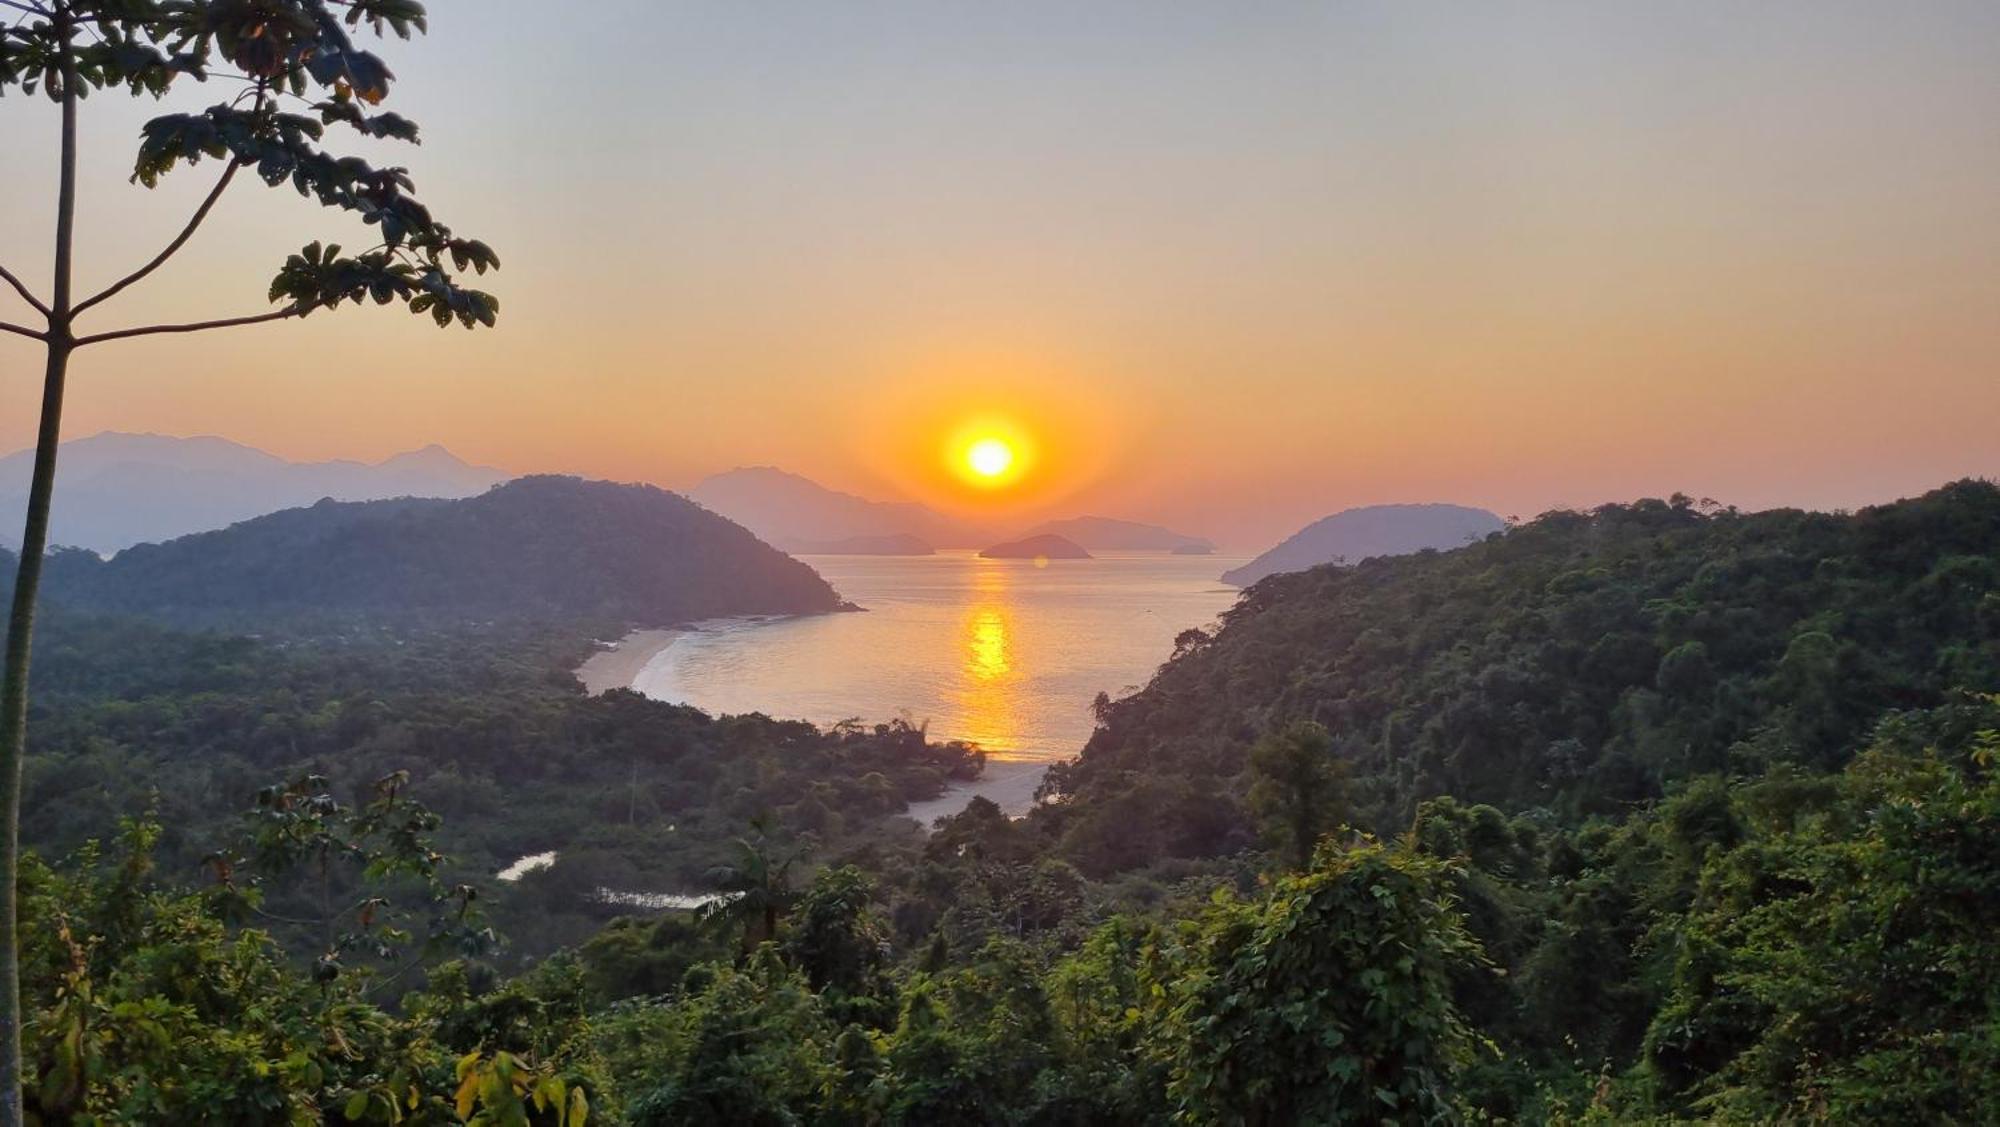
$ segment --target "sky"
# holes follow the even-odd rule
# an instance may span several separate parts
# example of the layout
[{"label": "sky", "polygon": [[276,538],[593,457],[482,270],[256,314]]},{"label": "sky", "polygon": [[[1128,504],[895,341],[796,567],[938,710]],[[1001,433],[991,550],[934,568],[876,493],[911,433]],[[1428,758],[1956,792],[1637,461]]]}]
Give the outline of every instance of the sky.
[{"label": "sky", "polygon": [[[423,145],[362,147],[364,156],[408,165],[426,204],[500,253],[498,330],[446,333],[395,309],[352,308],[291,323],[93,347],[74,362],[65,434],[115,429],[227,436],[292,458],[376,457],[438,441],[472,462],[681,486],[733,465],[776,464],[838,488],[986,516],[1093,513],[1157,521],[1256,551],[1313,518],[1359,503],[1447,500],[1516,515],[1680,491],[1743,506],[1853,507],[2000,470],[2000,4],[899,3],[433,0],[431,36],[378,49],[400,78],[386,106],[422,123]],[[361,241],[358,224],[244,176],[172,265],[90,316],[92,328],[258,312],[283,255],[314,239]],[[222,98],[218,87],[187,86],[161,104],[102,94],[84,104],[79,287],[89,293],[163,247],[210,184],[213,168],[176,171],[154,192],[126,182],[140,122]],[[46,101],[0,100],[0,262],[39,283],[48,274],[56,117]],[[945,446],[980,420],[1020,434],[1034,455],[1004,489],[972,490],[945,466]],[[0,449],[31,443],[41,367],[32,342],[0,335]]]}]

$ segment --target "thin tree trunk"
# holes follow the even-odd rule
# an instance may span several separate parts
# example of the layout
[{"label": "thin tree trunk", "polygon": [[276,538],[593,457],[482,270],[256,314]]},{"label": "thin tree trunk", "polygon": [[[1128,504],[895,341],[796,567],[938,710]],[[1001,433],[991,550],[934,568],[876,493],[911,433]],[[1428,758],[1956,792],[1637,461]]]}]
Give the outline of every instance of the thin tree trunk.
[{"label": "thin tree trunk", "polygon": [[28,682],[34,609],[45,555],[67,366],[73,346],[70,321],[77,140],[77,92],[68,47],[71,31],[66,14],[59,9],[57,18],[64,46],[61,112],[61,148],[53,289],[50,309],[44,389],[34,465],[5,645],[4,685],[0,685],[0,1127],[20,1127],[23,1123],[22,1015],[20,983],[17,888],[21,784],[26,742]]}]

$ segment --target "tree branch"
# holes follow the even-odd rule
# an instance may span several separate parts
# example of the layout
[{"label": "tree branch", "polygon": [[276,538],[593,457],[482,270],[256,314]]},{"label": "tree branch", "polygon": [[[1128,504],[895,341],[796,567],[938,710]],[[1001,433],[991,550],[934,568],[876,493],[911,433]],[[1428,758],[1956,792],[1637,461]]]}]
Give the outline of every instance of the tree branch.
[{"label": "tree branch", "polygon": [[91,307],[104,301],[142,279],[165,262],[188,241],[207,216],[242,166],[241,162],[232,158],[219,179],[181,232],[170,244],[148,263],[100,293],[79,303],[73,311],[73,315],[80,314]]},{"label": "tree branch", "polygon": [[10,332],[41,341],[46,341],[47,337],[44,333],[22,326],[6,322],[0,322],[0,331]]},{"label": "tree branch", "polygon": [[50,311],[49,307],[39,299],[13,274],[4,267],[0,265],[0,277],[10,284],[20,295],[24,299],[39,312],[45,316],[49,315]]},{"label": "tree branch", "polygon": [[254,905],[245,904],[248,910],[259,917],[277,922],[302,926],[318,926],[325,921],[314,919],[303,919],[285,916],[266,911]]},{"label": "tree branch", "polygon": [[410,971],[419,968],[426,960],[421,953],[386,977],[376,979],[367,986],[365,992],[371,995],[400,979]]},{"label": "tree branch", "polygon": [[193,323],[144,326],[90,335],[77,339],[74,343],[74,347],[137,336],[167,333],[187,333],[274,321],[302,315],[303,309],[296,304],[279,310],[257,315]]}]

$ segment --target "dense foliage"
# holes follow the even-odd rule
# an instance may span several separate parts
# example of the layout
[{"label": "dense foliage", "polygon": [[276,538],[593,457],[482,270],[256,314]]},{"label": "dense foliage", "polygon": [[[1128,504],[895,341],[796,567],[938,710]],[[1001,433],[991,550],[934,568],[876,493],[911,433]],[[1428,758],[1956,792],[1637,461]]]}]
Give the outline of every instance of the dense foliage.
[{"label": "dense foliage", "polygon": [[[908,801],[935,797],[951,779],[976,774],[983,758],[965,745],[936,743],[903,724],[822,729],[754,715],[719,719],[623,691],[586,697],[566,671],[586,648],[580,640],[520,629],[400,634],[358,626],[341,636],[290,642],[180,633],[142,623],[56,614],[45,624],[27,776],[35,801],[24,812],[23,839],[50,856],[63,855],[127,816],[153,810],[164,826],[157,851],[163,868],[186,880],[271,782],[319,774],[344,801],[369,794],[377,779],[405,770],[412,793],[447,819],[441,842],[467,878],[480,882],[521,856],[557,850],[556,865],[522,878],[522,896],[503,900],[499,913],[517,953],[534,954],[583,939],[621,909],[597,898],[596,889],[679,893],[709,891],[711,870],[737,858],[732,842],[752,819],[767,813],[829,850],[913,838],[915,826],[894,818]],[[536,905],[515,915],[515,899]]]},{"label": "dense foliage", "polygon": [[[1994,1038],[2000,967],[2000,788],[1993,773],[2000,744],[1990,727],[1961,743],[1965,718],[1940,717],[1887,726],[1876,743],[1828,786],[1781,774],[1740,789],[1718,829],[1744,836],[1732,849],[1715,842],[1681,918],[1666,1004],[1652,1019],[1644,1054],[1664,1091],[1734,1121],[1806,1118],[1886,1122],[1990,1122],[2000,1119],[2000,1045]],[[1939,744],[1927,743],[1925,726],[1959,726]]]},{"label": "dense foliage", "polygon": [[[466,964],[437,962],[427,991],[404,994],[395,1010],[382,1003],[393,976],[355,972],[322,958],[306,974],[263,932],[227,922],[257,901],[229,888],[202,895],[160,886],[151,864],[157,824],[130,822],[108,856],[92,846],[58,871],[31,860],[23,872],[28,1071],[27,1109],[32,1121],[51,1123],[187,1123],[244,1124],[530,1122],[582,1127],[590,1112],[590,1088],[602,1086],[587,1047],[573,1032],[583,1016],[574,972],[542,975],[533,996],[520,984],[501,991],[475,988]],[[389,869],[400,863],[394,853],[378,852],[372,859]]]},{"label": "dense foliage", "polygon": [[[1593,818],[1570,828],[1443,798],[1424,803],[1412,832],[1390,847],[1345,834],[1326,838],[1308,869],[1247,885],[1221,868],[1193,877],[1149,905],[1130,886],[1079,885],[1077,898],[1038,922],[1008,913],[906,933],[895,922],[925,886],[948,885],[968,904],[1011,863],[1036,868],[1025,829],[975,809],[941,827],[918,879],[859,898],[854,870],[825,870],[779,929],[780,942],[725,969],[696,969],[660,996],[611,1008],[628,1044],[611,1058],[616,1085],[668,1123],[721,1114],[748,1122],[1235,1123],[1507,1121],[1988,1122],[1999,1109],[1992,1032],[2000,970],[2000,819],[2000,699],[1985,697],[1888,718],[1843,771],[1814,775],[1785,765],[1730,785],[1715,775],[1686,780],[1670,798],[1622,822]],[[693,951],[697,939],[662,920],[658,941]],[[871,953],[885,936],[901,955],[886,972]]]},{"label": "dense foliage", "polygon": [[45,598],[53,605],[110,613],[140,614],[178,623],[220,623],[263,628],[287,619],[346,620],[358,615],[392,620],[592,622],[665,626],[716,616],[825,612],[842,607],[837,594],[810,568],[765,545],[745,530],[674,494],[653,487],[544,476],[516,479],[475,498],[320,503],[243,522],[226,529],[128,549],[107,561],[85,552],[60,553],[50,561]]},{"label": "dense foliage", "polygon": [[[558,1122],[534,1093],[564,1091],[609,1121],[857,1124],[1430,1122],[1463,1119],[1982,1122],[2000,1108],[1990,1029],[1996,1000],[2000,702],[1989,698],[1896,718],[1839,774],[1813,776],[1782,768],[1730,789],[1704,778],[1635,819],[1556,831],[1443,799],[1426,805],[1415,832],[1395,845],[1329,837],[1308,869],[1242,893],[1172,894],[1153,910],[1115,909],[1110,889],[1063,913],[1080,931],[1010,924],[905,942],[892,919],[901,891],[852,867],[826,868],[783,900],[774,935],[749,950],[674,913],[628,922],[508,983],[476,960],[431,962],[423,988],[391,1004],[381,969],[301,970],[258,930],[232,925],[234,889],[179,893],[160,886],[148,862],[156,829],[140,824],[102,861],[93,849],[58,870],[31,868],[31,1029],[39,1105],[46,1113],[148,1122],[313,1120],[338,1106],[369,1122],[446,1120],[460,1091],[515,1097],[532,1122]],[[945,825],[929,863],[972,882],[1021,828],[973,813]]]}]

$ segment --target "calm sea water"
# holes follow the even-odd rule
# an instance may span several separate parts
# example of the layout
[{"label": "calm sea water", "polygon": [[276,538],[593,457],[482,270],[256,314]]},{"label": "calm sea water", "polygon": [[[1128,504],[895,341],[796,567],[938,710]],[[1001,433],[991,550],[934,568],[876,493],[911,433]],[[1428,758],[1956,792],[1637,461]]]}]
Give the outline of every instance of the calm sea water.
[{"label": "calm sea water", "polygon": [[1047,760],[1075,755],[1092,731],[1090,704],[1100,690],[1117,696],[1144,683],[1171,652],[1173,637],[1185,628],[1210,624],[1238,595],[1216,577],[1242,561],[1218,556],[1126,555],[1075,561],[982,560],[969,551],[924,557],[802,556],[863,612],[769,622],[711,624],[680,637],[645,667],[633,687],[647,695],[720,713],[760,712],[828,724],[854,716],[871,722],[905,716],[939,737],[976,741],[995,759]]}]

